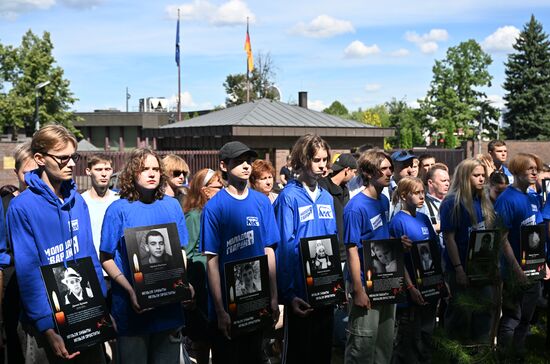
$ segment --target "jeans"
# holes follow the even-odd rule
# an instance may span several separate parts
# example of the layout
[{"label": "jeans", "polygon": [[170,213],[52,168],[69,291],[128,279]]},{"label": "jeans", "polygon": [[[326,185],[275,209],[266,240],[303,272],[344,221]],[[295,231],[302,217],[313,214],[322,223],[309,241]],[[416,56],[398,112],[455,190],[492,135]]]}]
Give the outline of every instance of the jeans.
[{"label": "jeans", "polygon": [[144,335],[128,336],[121,336],[117,337],[118,354],[117,363],[122,364],[179,364],[180,356],[180,348],[182,348],[182,336],[178,331],[177,335],[172,335],[173,330]]}]

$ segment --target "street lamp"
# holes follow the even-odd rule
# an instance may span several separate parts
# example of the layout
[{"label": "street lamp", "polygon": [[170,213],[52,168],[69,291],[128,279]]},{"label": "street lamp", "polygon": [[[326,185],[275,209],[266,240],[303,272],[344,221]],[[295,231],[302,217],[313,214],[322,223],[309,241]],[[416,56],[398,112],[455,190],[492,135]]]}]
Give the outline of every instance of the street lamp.
[{"label": "street lamp", "polygon": [[36,84],[35,89],[35,131],[38,131],[40,127],[39,108],[39,97],[40,99],[39,90],[51,83],[50,82],[49,80]]}]

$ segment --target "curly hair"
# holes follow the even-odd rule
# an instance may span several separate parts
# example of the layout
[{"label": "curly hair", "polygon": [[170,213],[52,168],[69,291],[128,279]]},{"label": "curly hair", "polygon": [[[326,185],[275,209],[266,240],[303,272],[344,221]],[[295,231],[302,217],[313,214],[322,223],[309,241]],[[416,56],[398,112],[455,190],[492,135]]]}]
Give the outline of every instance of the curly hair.
[{"label": "curly hair", "polygon": [[158,161],[160,176],[160,180],[154,195],[154,200],[159,200],[163,198],[166,181],[166,176],[164,175],[163,166],[159,157],[154,151],[148,148],[137,148],[132,151],[128,160],[120,173],[120,197],[132,201],[140,200],[142,196],[136,187],[137,179],[139,175],[144,169],[144,162],[148,155],[152,155]]},{"label": "curly hair", "polygon": [[[306,134],[298,139],[293,147],[290,155],[291,157],[291,165],[297,173],[311,168],[311,163],[315,155],[319,150],[324,149],[330,158],[330,147],[327,142],[318,135],[310,134]],[[326,168],[330,167],[328,164]]]}]

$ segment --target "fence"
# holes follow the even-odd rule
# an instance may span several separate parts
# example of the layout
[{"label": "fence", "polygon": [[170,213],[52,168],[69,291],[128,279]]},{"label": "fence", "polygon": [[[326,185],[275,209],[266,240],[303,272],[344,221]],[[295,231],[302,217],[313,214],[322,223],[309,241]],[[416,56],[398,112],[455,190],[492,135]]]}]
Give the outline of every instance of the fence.
[{"label": "fence", "polygon": [[414,148],[413,153],[417,156],[424,154],[429,154],[435,157],[436,161],[444,163],[449,167],[449,173],[452,174],[454,170],[459,163],[466,158],[466,153],[464,149],[455,149],[433,148]]},{"label": "fence", "polygon": [[[88,160],[92,155],[99,153],[109,156],[112,160],[113,169],[116,173],[121,170],[130,154],[130,152],[84,152],[78,152],[82,157],[76,164],[74,178],[80,191],[86,190],[91,187],[89,178],[86,174],[86,171]],[[204,168],[218,169],[219,165],[219,151],[215,150],[198,151],[196,150],[180,150],[176,151],[156,151],[161,157],[168,154],[174,154],[183,158],[187,163],[192,173]]]}]

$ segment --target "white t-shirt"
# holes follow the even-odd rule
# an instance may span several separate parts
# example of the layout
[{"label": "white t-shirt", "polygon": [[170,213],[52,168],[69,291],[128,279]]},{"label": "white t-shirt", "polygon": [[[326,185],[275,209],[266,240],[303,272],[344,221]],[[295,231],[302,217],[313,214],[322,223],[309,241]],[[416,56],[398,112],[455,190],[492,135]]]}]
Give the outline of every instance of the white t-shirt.
[{"label": "white t-shirt", "polygon": [[115,201],[119,199],[119,195],[112,190],[108,190],[106,194],[106,199],[101,201],[96,200],[92,199],[90,195],[89,190],[88,190],[81,194],[88,207],[90,216],[92,231],[94,245],[99,256],[100,239],[101,237],[101,231],[105,213],[110,204]]}]

